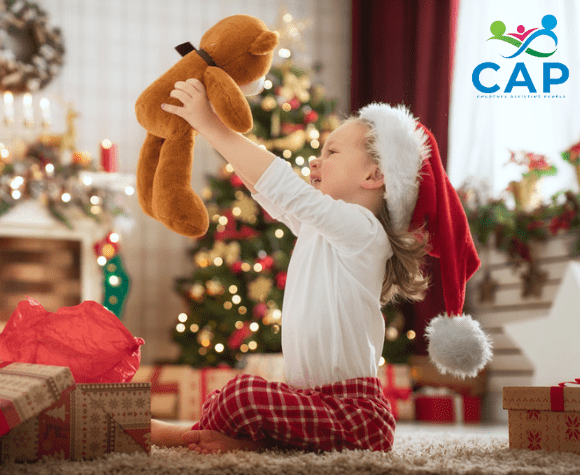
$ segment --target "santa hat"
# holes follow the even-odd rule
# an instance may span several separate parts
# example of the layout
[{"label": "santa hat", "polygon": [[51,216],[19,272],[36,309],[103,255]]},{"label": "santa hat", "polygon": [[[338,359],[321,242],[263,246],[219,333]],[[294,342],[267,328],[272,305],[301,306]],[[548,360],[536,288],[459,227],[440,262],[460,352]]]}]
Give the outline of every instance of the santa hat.
[{"label": "santa hat", "polygon": [[429,341],[428,350],[430,358],[443,374],[450,373],[460,377],[475,376],[492,357],[491,342],[477,321],[462,313],[465,295],[465,284],[479,267],[480,263],[462,205],[444,170],[435,138],[429,130],[417,121],[403,105],[392,107],[386,104],[373,103],[359,110],[359,117],[372,125],[377,141],[376,146],[380,159],[379,166],[385,178],[385,198],[394,230],[415,230],[424,225],[429,239],[429,254],[439,258],[446,312],[432,320],[426,330],[426,335]]}]

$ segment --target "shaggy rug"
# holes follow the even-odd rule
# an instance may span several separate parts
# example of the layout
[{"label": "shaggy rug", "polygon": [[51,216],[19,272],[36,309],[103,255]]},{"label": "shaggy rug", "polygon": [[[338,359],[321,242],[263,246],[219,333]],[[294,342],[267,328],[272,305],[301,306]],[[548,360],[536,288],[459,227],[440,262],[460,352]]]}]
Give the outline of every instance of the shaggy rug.
[{"label": "shaggy rug", "polygon": [[0,466],[0,474],[68,475],[154,474],[165,475],[192,474],[303,475],[315,474],[362,475],[389,474],[499,474],[503,475],[532,474],[580,474],[580,455],[539,451],[509,450],[507,436],[482,431],[474,433],[443,430],[423,430],[420,426],[396,433],[394,449],[389,453],[375,453],[367,451],[347,451],[315,454],[296,451],[283,451],[271,450],[258,453],[246,453],[242,452],[219,455],[201,455],[193,453],[185,448],[172,449],[153,447],[151,456],[142,455],[114,454],[96,460],[80,462],[45,460],[30,464],[8,463]]}]

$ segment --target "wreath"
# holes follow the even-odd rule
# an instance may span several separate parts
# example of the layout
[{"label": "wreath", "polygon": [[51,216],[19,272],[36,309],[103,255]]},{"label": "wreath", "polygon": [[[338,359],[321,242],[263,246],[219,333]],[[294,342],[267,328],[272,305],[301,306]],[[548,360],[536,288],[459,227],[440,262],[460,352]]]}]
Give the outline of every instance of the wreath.
[{"label": "wreath", "polygon": [[48,15],[36,3],[22,0],[5,0],[0,2],[0,91],[9,91],[15,93],[33,92],[42,89],[59,73],[63,65],[64,47],[60,29],[48,27]]}]

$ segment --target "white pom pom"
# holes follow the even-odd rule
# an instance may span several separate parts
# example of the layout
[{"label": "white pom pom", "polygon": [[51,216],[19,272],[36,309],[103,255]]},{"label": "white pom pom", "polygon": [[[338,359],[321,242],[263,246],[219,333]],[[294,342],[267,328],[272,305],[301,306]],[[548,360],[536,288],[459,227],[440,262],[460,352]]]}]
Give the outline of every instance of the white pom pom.
[{"label": "white pom pom", "polygon": [[489,338],[482,330],[480,324],[468,315],[449,317],[446,313],[433,319],[426,329],[426,335],[429,341],[428,351],[431,359],[442,374],[449,373],[460,378],[473,377],[492,359],[492,344]]}]

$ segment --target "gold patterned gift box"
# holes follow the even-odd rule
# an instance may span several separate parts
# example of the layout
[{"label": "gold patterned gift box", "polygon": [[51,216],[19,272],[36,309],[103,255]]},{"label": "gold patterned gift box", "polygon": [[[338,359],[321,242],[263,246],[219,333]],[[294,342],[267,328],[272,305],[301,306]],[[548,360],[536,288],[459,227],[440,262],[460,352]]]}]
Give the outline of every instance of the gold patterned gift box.
[{"label": "gold patterned gift box", "polygon": [[33,364],[0,362],[0,460],[33,461],[45,456],[74,460],[95,458],[111,452],[139,452],[150,453],[151,418],[150,413],[150,385],[146,383],[94,384],[75,384],[69,368]]},{"label": "gold patterned gift box", "polygon": [[510,448],[537,450],[562,451],[580,454],[580,379],[576,379],[575,387],[566,387],[562,385],[551,387],[503,387],[503,408],[508,410],[509,436],[509,444]]}]

